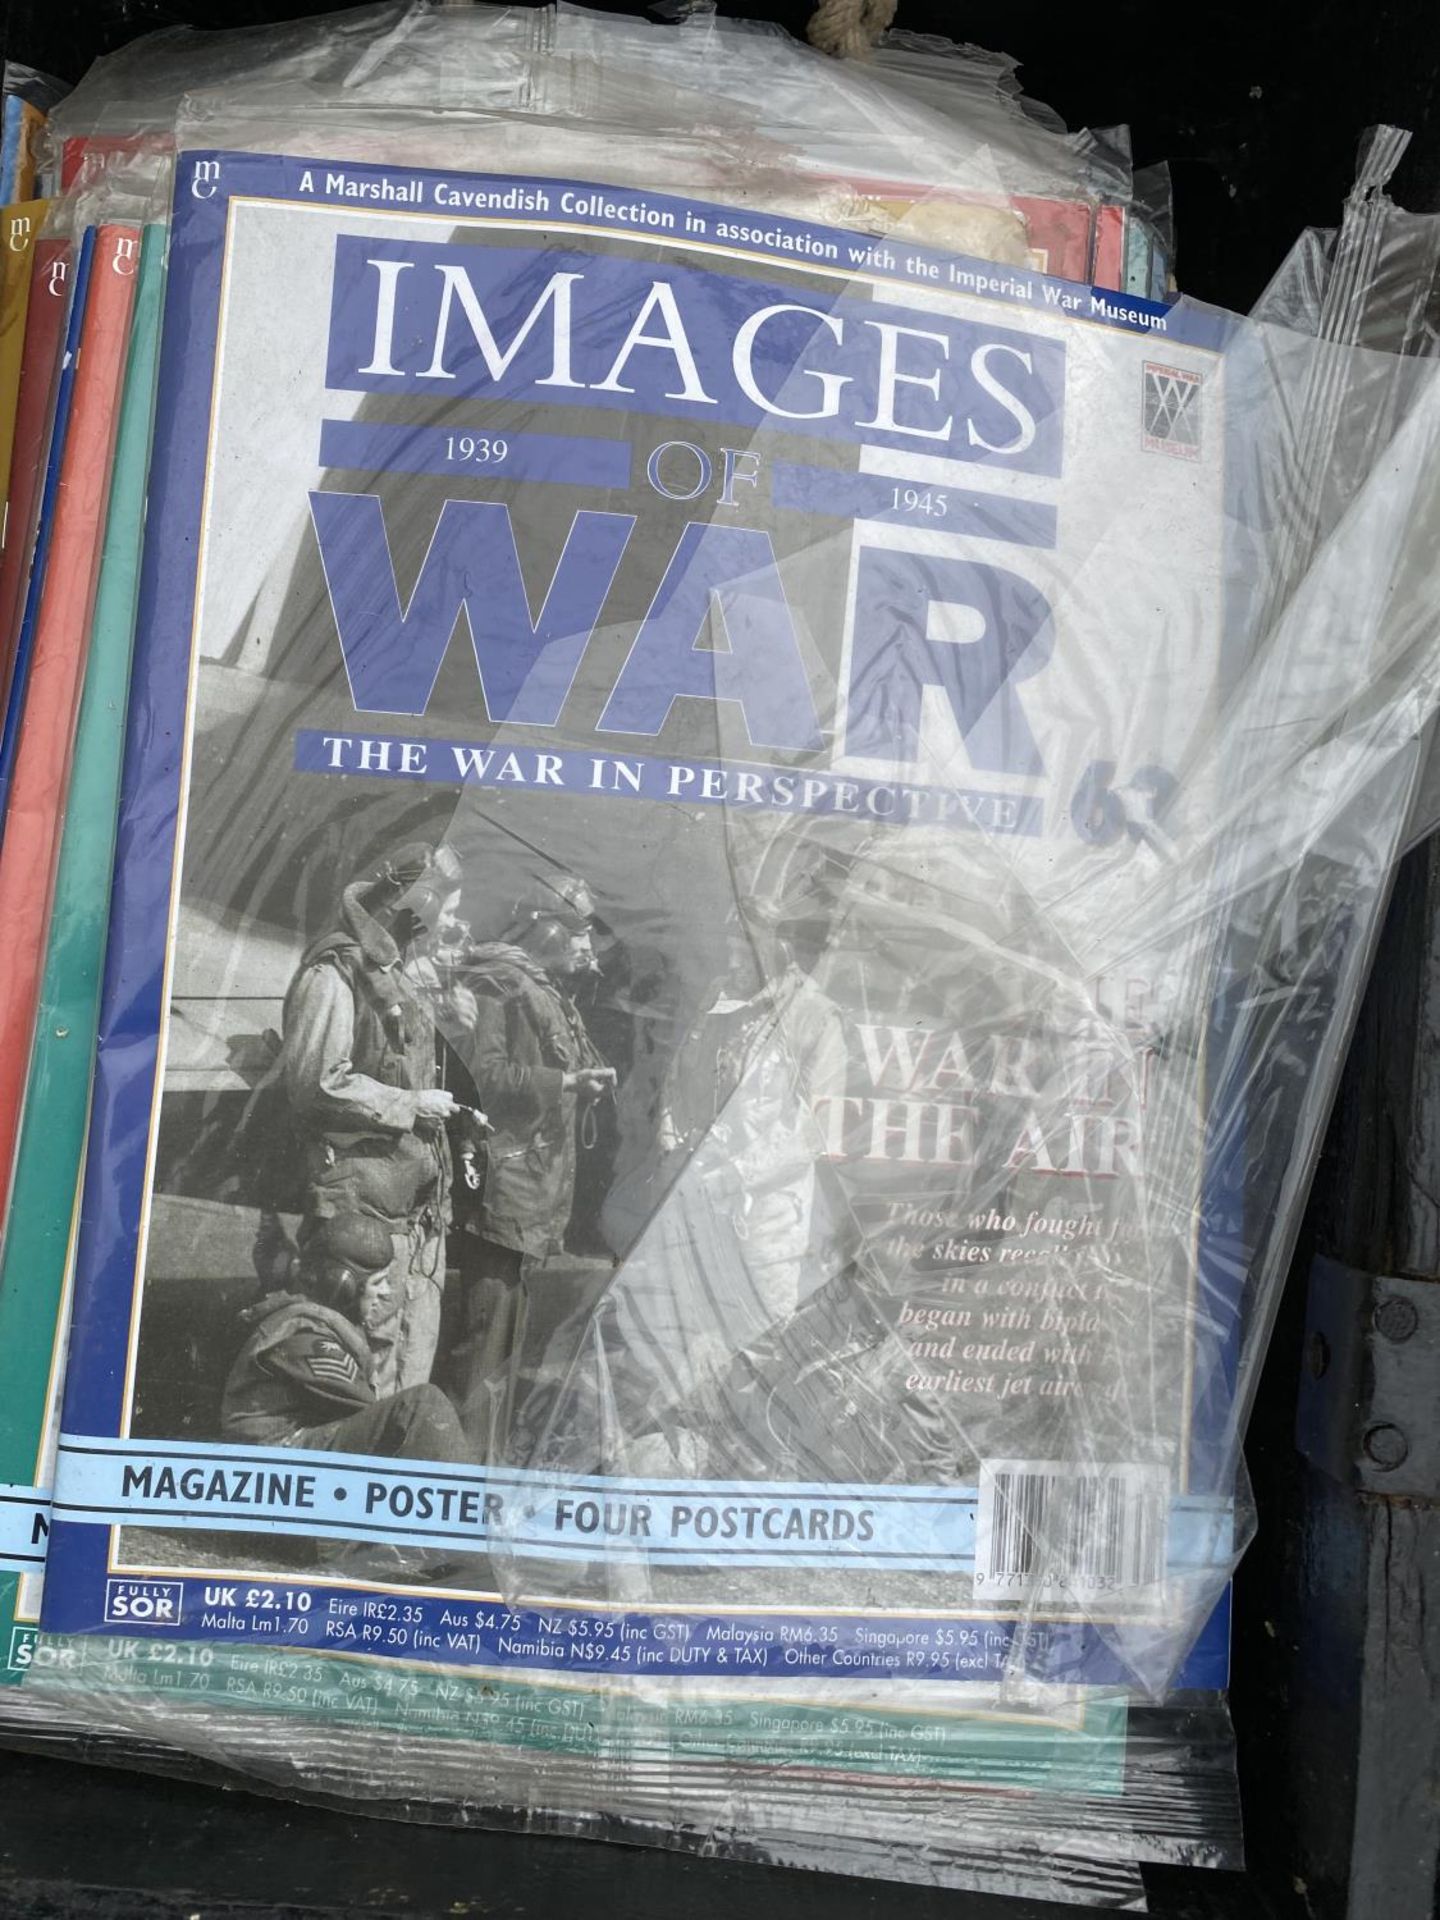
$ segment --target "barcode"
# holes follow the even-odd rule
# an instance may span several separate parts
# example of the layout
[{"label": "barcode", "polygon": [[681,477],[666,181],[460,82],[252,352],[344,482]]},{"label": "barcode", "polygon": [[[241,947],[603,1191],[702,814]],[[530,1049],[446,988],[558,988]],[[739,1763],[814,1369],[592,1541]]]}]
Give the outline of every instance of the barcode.
[{"label": "barcode", "polygon": [[1156,1587],[1165,1577],[1169,1473],[1162,1467],[1126,1464],[1088,1470],[1061,1462],[990,1461],[981,1465],[977,1521],[975,1591],[976,1600],[1087,1600],[1106,1595],[1138,1597],[1139,1590]]}]

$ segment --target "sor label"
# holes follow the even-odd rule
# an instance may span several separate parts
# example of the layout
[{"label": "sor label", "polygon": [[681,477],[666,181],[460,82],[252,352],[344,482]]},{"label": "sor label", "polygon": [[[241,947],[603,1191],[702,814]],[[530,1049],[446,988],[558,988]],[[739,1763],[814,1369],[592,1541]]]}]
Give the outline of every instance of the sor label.
[{"label": "sor label", "polygon": [[111,1579],[107,1581],[104,1616],[106,1622],[176,1626],[180,1621],[183,1583],[142,1580]]},{"label": "sor label", "polygon": [[7,1667],[9,1671],[25,1673],[33,1663],[37,1638],[37,1629],[32,1626],[15,1626],[12,1630],[8,1652]]}]

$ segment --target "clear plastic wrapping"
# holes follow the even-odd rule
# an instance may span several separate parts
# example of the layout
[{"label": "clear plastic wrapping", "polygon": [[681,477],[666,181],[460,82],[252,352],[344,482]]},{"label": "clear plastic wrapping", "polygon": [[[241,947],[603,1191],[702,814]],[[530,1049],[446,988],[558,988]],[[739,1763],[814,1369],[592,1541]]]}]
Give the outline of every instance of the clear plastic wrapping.
[{"label": "clear plastic wrapping", "polygon": [[[1366,132],[1356,180],[1339,229],[1306,231],[1262,297],[1259,311],[1285,324],[1326,339],[1383,349],[1400,360],[1416,357],[1433,358],[1440,349],[1440,217],[1403,210],[1389,198],[1386,187],[1410,140],[1405,131],[1384,125]],[[1374,436],[1403,409],[1407,390],[1403,368],[1397,364],[1395,396],[1360,393],[1348,409],[1338,400],[1333,409],[1334,432]],[[1414,798],[1404,837],[1404,851],[1418,844],[1440,824],[1440,768],[1432,745]]]},{"label": "clear plastic wrapping", "polygon": [[1227,1581],[1252,1525],[1238,1443],[1440,684],[1430,562],[1440,480],[1431,366],[1296,323],[1077,287],[984,223],[1028,196],[1130,202],[1128,160],[1017,107],[1005,63],[900,45],[864,73],[710,19],[668,29],[584,13],[403,8],[189,94],[183,110],[149,527],[44,1636],[8,1719],[142,1735],[297,1791],[405,1815],[589,1832],[947,1884],[1136,1906],[1143,1860],[1236,1864],[1238,1839],[1224,1705]]},{"label": "clear plastic wrapping", "polygon": [[667,1709],[659,1688],[550,1688],[476,1677],[431,1680],[411,1668],[217,1646],[199,1668],[193,1646],[44,1637],[25,1687],[0,1696],[5,1740],[36,1750],[201,1777],[416,1822],[548,1833],[1037,1899],[1144,1912],[1143,1863],[1233,1869],[1242,1864],[1230,1721],[1217,1695],[1184,1697],[1130,1714],[1128,1735],[1118,1739],[1115,1701],[1091,1711],[1088,1737],[1066,1739],[1062,1716],[1026,1726],[1022,1716],[950,1716],[951,1746],[970,1753],[949,1772],[901,1756],[937,1723],[851,1705],[799,1703],[790,1687],[770,1703],[698,1704],[694,1687]]},{"label": "clear plastic wrapping", "polygon": [[411,0],[377,0],[375,4],[306,19],[263,25],[220,33],[178,26],[142,37],[95,61],[78,86],[50,114],[45,136],[46,168],[64,188],[73,185],[88,149],[101,156],[172,136],[178,104],[187,91],[213,83],[239,88],[258,74],[312,79],[341,86],[363,71],[363,63],[425,8]]},{"label": "clear plastic wrapping", "polygon": [[566,5],[556,9],[452,8],[412,1],[229,35],[171,30],[100,61],[57,116],[51,137],[69,180],[88,149],[94,159],[147,133],[166,136],[181,95],[223,81],[227,100],[275,89],[302,113],[308,98],[425,113],[508,109],[630,124],[648,116],[655,130],[710,131],[735,150],[749,143],[752,167],[771,169],[770,203],[793,193],[796,206],[878,234],[904,233],[1064,277],[1121,286],[1123,208],[1130,198],[1130,169],[1123,137],[1066,134],[1059,121],[1015,98],[1011,63],[928,37],[900,36],[872,69],[828,62],[776,31],[702,15],[670,28]]}]

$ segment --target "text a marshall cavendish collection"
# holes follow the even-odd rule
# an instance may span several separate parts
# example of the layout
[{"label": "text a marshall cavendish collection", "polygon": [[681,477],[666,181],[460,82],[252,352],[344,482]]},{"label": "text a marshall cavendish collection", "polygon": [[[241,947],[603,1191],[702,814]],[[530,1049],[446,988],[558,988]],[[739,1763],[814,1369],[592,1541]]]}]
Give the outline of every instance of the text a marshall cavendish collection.
[{"label": "text a marshall cavendish collection", "polygon": [[1017,273],[987,269],[985,262],[936,258],[923,250],[892,247],[888,243],[807,232],[795,222],[759,226],[710,208],[657,206],[642,195],[621,199],[591,188],[554,191],[537,184],[489,186],[424,176],[360,175],[340,169],[306,169],[301,174],[297,191],[333,201],[423,209],[460,215],[552,216],[753,249],[861,271],[870,270],[970,294],[1034,305],[1165,335],[1171,329],[1166,315],[1135,302],[1121,303],[1100,288],[1069,287]]}]

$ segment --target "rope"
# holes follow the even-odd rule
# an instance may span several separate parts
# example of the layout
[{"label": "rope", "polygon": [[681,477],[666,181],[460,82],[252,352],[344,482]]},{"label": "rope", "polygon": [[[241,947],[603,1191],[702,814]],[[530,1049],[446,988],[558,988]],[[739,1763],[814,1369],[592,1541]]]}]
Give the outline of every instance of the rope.
[{"label": "rope", "polygon": [[839,57],[865,59],[893,20],[897,9],[897,0],[820,0],[806,30],[811,43],[823,52]]}]

